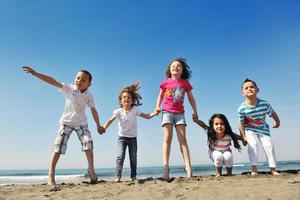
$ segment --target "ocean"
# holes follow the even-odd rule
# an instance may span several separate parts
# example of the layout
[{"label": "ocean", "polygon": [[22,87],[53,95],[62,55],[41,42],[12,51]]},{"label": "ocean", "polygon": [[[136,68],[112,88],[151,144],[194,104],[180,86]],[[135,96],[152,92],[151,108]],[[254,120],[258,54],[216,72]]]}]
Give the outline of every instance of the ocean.
[{"label": "ocean", "polygon": [[[47,177],[48,169],[25,169],[23,170],[0,170],[0,185],[23,184],[42,184],[47,182]],[[56,183],[69,183],[71,182],[76,183],[84,181],[90,181],[86,169],[56,169]],[[153,178],[157,178],[161,177],[162,173],[162,167],[160,166],[158,167],[138,167],[137,174],[137,179],[143,179],[151,177]],[[206,165],[193,165],[193,176],[214,175],[215,173],[215,168],[211,163]],[[300,160],[295,161],[279,161],[277,164],[277,170],[281,171],[286,170],[296,170],[300,169]],[[96,172],[100,179],[108,181],[115,179],[115,168],[97,168]],[[184,166],[170,166],[170,177],[184,177],[185,175]],[[233,174],[240,174],[243,172],[249,172],[250,168],[250,163],[240,163],[233,166]],[[123,168],[123,180],[129,180],[130,174],[130,168]],[[269,171],[268,164],[264,162],[259,164],[258,169],[260,171]],[[225,169],[223,169],[223,173],[227,173]]]}]

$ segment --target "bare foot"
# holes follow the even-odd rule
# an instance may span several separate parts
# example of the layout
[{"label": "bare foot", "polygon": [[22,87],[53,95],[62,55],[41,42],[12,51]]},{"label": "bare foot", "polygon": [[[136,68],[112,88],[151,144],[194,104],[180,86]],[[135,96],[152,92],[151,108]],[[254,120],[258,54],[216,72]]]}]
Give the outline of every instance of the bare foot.
[{"label": "bare foot", "polygon": [[253,176],[257,176],[259,174],[256,172],[251,172],[252,177]]},{"label": "bare foot", "polygon": [[190,179],[188,178],[192,178],[192,171],[191,167],[186,167],[185,170],[187,174],[187,178]]},{"label": "bare foot", "polygon": [[96,184],[98,182],[98,178],[95,172],[95,171],[88,170],[88,174],[90,178],[90,183],[92,184]]},{"label": "bare foot", "polygon": [[271,174],[275,176],[281,175],[280,174],[280,173],[276,171],[271,171]]},{"label": "bare foot", "polygon": [[57,183],[55,183],[55,179],[54,174],[50,174],[49,176],[48,174],[48,180],[47,185],[53,186]]},{"label": "bare foot", "polygon": [[118,179],[114,179],[116,180],[114,181],[118,183],[122,181],[121,180],[120,178],[116,178]]},{"label": "bare foot", "polygon": [[169,174],[169,168],[166,164],[163,169],[163,177],[161,177],[165,180],[169,180],[170,179]]}]

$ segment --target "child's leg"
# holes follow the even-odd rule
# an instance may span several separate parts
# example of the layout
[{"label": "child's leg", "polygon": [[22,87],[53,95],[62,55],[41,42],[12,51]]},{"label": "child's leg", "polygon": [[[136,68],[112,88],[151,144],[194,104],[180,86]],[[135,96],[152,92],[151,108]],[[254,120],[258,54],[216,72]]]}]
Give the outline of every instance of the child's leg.
[{"label": "child's leg", "polygon": [[90,177],[92,181],[93,183],[93,181],[97,181],[98,178],[95,172],[94,165],[94,161],[93,150],[85,150],[86,157],[88,162],[88,169]]},{"label": "child's leg", "polygon": [[224,159],[224,164],[226,168],[227,172],[227,175],[230,176],[232,175],[233,157],[232,152],[228,151],[226,151],[223,153]]},{"label": "child's leg", "polygon": [[252,175],[257,173],[258,155],[258,138],[256,134],[254,132],[250,131],[247,131],[245,132],[248,144],[248,152],[249,160],[251,164]]},{"label": "child's leg", "polygon": [[232,167],[226,167],[227,174],[228,176],[232,176]]},{"label": "child's leg", "polygon": [[164,136],[163,137],[163,151],[162,149],[163,165],[164,169],[163,174],[163,178],[167,180],[169,179],[169,160],[171,145],[173,134],[173,125],[169,123],[168,124],[164,124],[163,129]]},{"label": "child's leg", "polygon": [[129,138],[129,144],[128,142],[129,152],[130,161],[131,173],[131,179],[134,180],[136,179],[137,169],[137,141],[136,137],[134,138]]},{"label": "child's leg", "polygon": [[266,157],[270,168],[271,173],[275,175],[277,175],[280,173],[276,172],[276,162],[274,146],[272,140],[270,136],[260,136],[259,138],[263,146]]},{"label": "child's leg", "polygon": [[215,177],[220,177],[222,174],[222,167],[216,167],[216,173]]},{"label": "child's leg", "polygon": [[125,158],[126,151],[127,145],[127,138],[125,137],[118,137],[118,156],[116,162],[116,173],[117,179],[116,181],[121,179],[122,175],[122,171],[123,165]]},{"label": "child's leg", "polygon": [[214,162],[214,164],[216,168],[216,174],[215,176],[217,177],[222,175],[222,167],[224,164],[224,157],[222,153],[220,151],[214,150],[213,152],[212,150],[210,157],[211,155],[211,157]]},{"label": "child's leg", "polygon": [[48,173],[48,180],[47,185],[55,185],[55,173],[56,165],[60,157],[60,154],[55,152],[53,152],[51,157],[49,170]]},{"label": "child's leg", "polygon": [[185,168],[187,172],[187,177],[190,178],[192,177],[192,173],[191,162],[190,156],[189,149],[186,138],[186,132],[185,125],[176,125],[176,129],[178,140],[180,144],[180,149],[184,159],[185,164]]}]

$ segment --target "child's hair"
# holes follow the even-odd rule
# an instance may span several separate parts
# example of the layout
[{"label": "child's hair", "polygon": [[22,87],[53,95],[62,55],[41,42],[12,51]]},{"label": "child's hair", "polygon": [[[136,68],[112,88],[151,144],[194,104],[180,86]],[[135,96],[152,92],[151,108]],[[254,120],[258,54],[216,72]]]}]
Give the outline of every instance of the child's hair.
[{"label": "child's hair", "polygon": [[183,68],[182,75],[181,74],[181,79],[188,80],[190,79],[192,71],[190,69],[189,65],[187,63],[185,58],[179,58],[181,57],[177,58],[176,59],[171,61],[167,66],[166,73],[167,78],[170,78],[171,77],[170,68],[171,64],[175,61],[177,61],[181,63]]},{"label": "child's hair", "polygon": [[137,92],[140,88],[140,83],[138,82],[136,82],[130,85],[125,87],[120,91],[118,99],[119,99],[119,104],[121,108],[122,106],[121,102],[122,98],[122,94],[125,92],[129,93],[131,95],[132,99],[132,103],[131,107],[135,106],[139,106],[143,104],[139,102],[142,98]]},{"label": "child's hair", "polygon": [[241,147],[235,135],[232,130],[230,125],[225,115],[221,114],[215,114],[210,118],[209,122],[208,133],[208,140],[212,142],[214,144],[216,143],[217,139],[215,131],[213,127],[213,123],[215,118],[219,118],[220,119],[224,122],[225,128],[225,135],[230,135],[234,143],[234,147],[240,151],[241,149]]},{"label": "child's hair", "polygon": [[79,72],[85,73],[85,74],[89,76],[89,81],[91,82],[92,81],[92,77],[91,73],[86,70],[80,70]]},{"label": "child's hair", "polygon": [[252,82],[257,89],[257,85],[256,82],[250,79],[246,78],[243,82],[241,88],[243,88],[243,85],[248,82]]}]

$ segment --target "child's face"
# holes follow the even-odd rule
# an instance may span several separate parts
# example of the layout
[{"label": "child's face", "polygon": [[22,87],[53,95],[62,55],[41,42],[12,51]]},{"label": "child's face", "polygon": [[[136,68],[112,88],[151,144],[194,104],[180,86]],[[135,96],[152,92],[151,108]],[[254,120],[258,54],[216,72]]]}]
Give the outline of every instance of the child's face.
[{"label": "child's face", "polygon": [[182,74],[183,70],[183,67],[181,63],[177,61],[174,61],[170,66],[170,68],[169,68],[171,76],[179,77],[180,78]]},{"label": "child's face", "polygon": [[76,89],[80,90],[82,92],[86,90],[91,84],[90,85],[89,75],[85,74],[87,73],[82,72],[78,72],[76,76],[74,82],[75,87],[76,85]]},{"label": "child's face", "polygon": [[256,95],[259,91],[259,90],[255,85],[254,83],[249,81],[249,82],[244,83],[242,89],[242,95],[246,97],[251,97],[256,96]]},{"label": "child's face", "polygon": [[132,105],[132,96],[131,94],[127,92],[123,92],[121,96],[121,103],[123,108],[130,108]]},{"label": "child's face", "polygon": [[216,116],[213,120],[213,128],[217,136],[224,136],[225,130],[225,125],[223,120],[217,117]]}]

